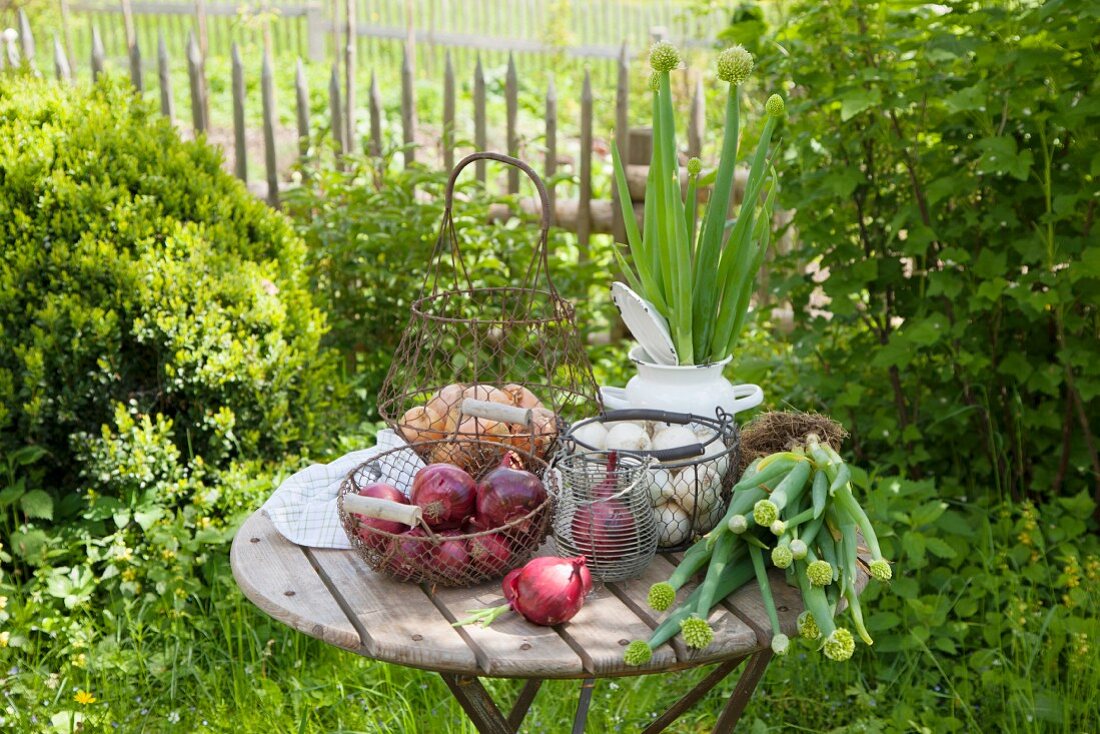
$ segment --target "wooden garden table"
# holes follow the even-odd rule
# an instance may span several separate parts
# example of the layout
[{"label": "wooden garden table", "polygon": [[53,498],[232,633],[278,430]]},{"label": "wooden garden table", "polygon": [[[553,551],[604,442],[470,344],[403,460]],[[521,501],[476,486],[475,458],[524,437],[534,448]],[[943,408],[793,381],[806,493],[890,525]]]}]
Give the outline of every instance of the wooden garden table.
[{"label": "wooden garden table", "polygon": [[[677,558],[658,555],[642,579],[597,585],[579,613],[570,622],[550,629],[529,624],[512,612],[497,619],[490,628],[450,626],[468,610],[504,604],[499,581],[468,588],[445,588],[396,582],[372,571],[354,551],[303,548],[283,538],[259,510],[244,523],[232,544],[231,563],[237,583],[248,598],[270,616],[313,637],[369,658],[439,673],[481,734],[504,734],[517,731],[542,682],[547,679],[582,679],[573,732],[582,732],[596,679],[671,672],[716,663],[710,674],[643,730],[647,734],[663,730],[745,661],[746,665],[717,720],[714,732],[731,732],[771,659],[770,628],[756,584],[751,582],[719,605],[709,620],[715,631],[714,642],[701,652],[686,648],[678,638],[658,648],[647,665],[629,668],[621,659],[628,641],[648,638],[660,615],[649,609],[645,599],[651,583],[667,578]],[[773,590],[783,631],[793,638],[801,605],[799,596],[773,568]],[[478,677],[519,678],[527,681],[507,716],[500,711]]]}]

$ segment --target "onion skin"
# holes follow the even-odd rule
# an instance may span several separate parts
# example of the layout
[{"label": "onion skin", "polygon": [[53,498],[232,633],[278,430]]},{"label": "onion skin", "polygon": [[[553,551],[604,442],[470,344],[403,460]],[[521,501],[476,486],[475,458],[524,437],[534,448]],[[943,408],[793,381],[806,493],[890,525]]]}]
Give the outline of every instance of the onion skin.
[{"label": "onion skin", "polygon": [[[540,557],[531,560],[514,577],[510,573],[505,579],[506,584],[511,578],[513,595],[510,601],[511,607],[528,621],[538,625],[551,626],[563,623],[573,618],[583,605],[585,596],[591,588],[591,579],[583,555],[575,558]],[[505,597],[509,598],[509,590],[505,588]]]},{"label": "onion skin", "polygon": [[467,541],[467,550],[476,568],[481,572],[487,574],[496,574],[508,566],[512,559],[511,545],[506,537],[498,533],[492,533],[472,538]]},{"label": "onion skin", "polygon": [[430,562],[433,568],[446,576],[457,579],[462,578],[470,564],[470,558],[467,541],[454,538],[462,533],[455,531],[448,531],[441,534],[449,538],[433,548],[431,555]]},{"label": "onion skin", "polygon": [[636,539],[636,521],[629,507],[619,499],[612,497],[617,491],[614,474],[618,460],[617,452],[611,451],[608,456],[607,472],[605,478],[594,490],[595,500],[579,505],[572,519],[571,528],[574,544],[581,553],[600,561],[617,560],[630,550]]},{"label": "onion skin", "polygon": [[521,408],[526,409],[542,408],[543,404],[529,389],[524,386],[513,383],[504,386],[503,391],[509,394],[514,405]]},{"label": "onion skin", "polygon": [[[376,550],[381,550],[390,539],[373,531],[376,530],[394,534],[401,534],[410,528],[406,525],[395,521],[390,521],[372,518],[353,513],[359,524],[356,533],[363,543]],[[384,483],[375,483],[361,488],[358,493],[360,496],[377,498],[391,501],[407,505],[408,501],[404,494],[391,485]]]},{"label": "onion skin", "polygon": [[424,528],[416,527],[402,534],[405,538],[393,541],[393,556],[389,559],[386,568],[394,577],[400,580],[409,580],[420,575],[432,545],[424,540],[428,536]]},{"label": "onion skin", "polygon": [[412,407],[406,411],[398,422],[398,430],[400,434],[408,443],[413,444],[428,441],[441,439],[444,435],[436,428],[445,422],[445,416],[441,415],[430,405]]},{"label": "onion skin", "polygon": [[424,519],[433,530],[457,529],[473,511],[476,504],[476,485],[472,478],[461,468],[453,464],[442,463],[430,465],[420,470],[415,477],[409,498],[411,503],[421,507]]},{"label": "onion skin", "polygon": [[524,470],[511,468],[510,458],[506,456],[502,465],[485,476],[477,486],[476,512],[479,524],[487,528],[501,527],[511,521],[529,514],[545,502],[547,495],[546,489],[537,476]]}]

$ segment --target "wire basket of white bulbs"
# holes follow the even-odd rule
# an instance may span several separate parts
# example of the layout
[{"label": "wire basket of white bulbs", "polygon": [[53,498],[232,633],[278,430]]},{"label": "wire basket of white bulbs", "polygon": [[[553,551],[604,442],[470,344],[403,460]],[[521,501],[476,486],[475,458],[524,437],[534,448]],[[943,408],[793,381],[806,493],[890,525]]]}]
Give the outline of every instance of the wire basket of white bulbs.
[{"label": "wire basket of white bulbs", "polygon": [[740,441],[738,429],[733,416],[720,409],[713,418],[680,413],[642,409],[612,410],[572,424],[563,440],[564,451],[589,451],[614,450],[653,458],[647,482],[658,533],[658,546],[666,551],[682,548],[713,528],[725,513],[738,470]]}]

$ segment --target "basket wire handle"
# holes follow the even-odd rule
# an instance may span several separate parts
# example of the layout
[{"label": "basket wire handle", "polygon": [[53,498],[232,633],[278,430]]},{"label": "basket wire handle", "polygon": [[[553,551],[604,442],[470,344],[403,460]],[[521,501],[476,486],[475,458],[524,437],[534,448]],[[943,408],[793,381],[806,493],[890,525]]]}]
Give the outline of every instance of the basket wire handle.
[{"label": "basket wire handle", "polygon": [[[452,217],[454,194],[458,176],[465,167],[479,160],[494,160],[517,168],[526,174],[534,184],[538,192],[541,205],[540,224],[540,233],[536,255],[532,260],[524,277],[525,284],[533,289],[540,272],[544,270],[549,292],[556,299],[558,294],[550,276],[548,260],[548,236],[551,218],[549,195],[542,179],[528,164],[514,157],[494,152],[477,152],[467,156],[457,163],[451,173],[444,192],[445,209],[440,234],[432,255],[433,263],[440,256],[447,240],[450,240],[452,263],[457,273],[461,273],[469,289],[473,289],[472,281],[463,263]],[[434,269],[431,292],[435,293],[439,276],[438,269]]]}]

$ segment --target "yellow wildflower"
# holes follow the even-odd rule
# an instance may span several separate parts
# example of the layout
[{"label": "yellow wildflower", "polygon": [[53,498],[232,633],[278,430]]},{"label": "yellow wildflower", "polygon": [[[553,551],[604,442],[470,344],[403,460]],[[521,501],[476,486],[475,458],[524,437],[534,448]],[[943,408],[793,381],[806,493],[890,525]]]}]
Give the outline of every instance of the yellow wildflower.
[{"label": "yellow wildflower", "polygon": [[74,657],[72,663],[75,667],[82,668],[86,667],[86,656],[83,652]]},{"label": "yellow wildflower", "polygon": [[4,648],[8,646],[9,642],[10,634],[8,631],[0,632],[0,648]]},{"label": "yellow wildflower", "polygon": [[6,596],[0,596],[0,611],[3,611],[6,607],[8,599]]},{"label": "yellow wildflower", "polygon": [[96,699],[93,694],[82,690],[78,690],[74,697],[74,699],[78,704],[87,705],[95,703]]}]

